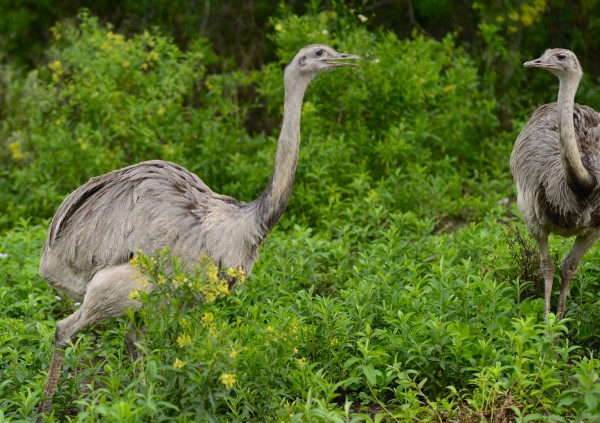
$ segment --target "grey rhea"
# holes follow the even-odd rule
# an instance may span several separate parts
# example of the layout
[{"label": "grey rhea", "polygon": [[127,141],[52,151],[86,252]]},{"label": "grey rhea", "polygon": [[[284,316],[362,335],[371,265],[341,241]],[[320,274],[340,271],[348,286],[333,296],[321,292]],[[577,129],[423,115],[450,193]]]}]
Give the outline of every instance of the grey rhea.
[{"label": "grey rhea", "polygon": [[589,107],[573,103],[583,73],[575,53],[564,49],[548,49],[540,58],[524,63],[525,67],[547,69],[559,78],[558,102],[544,105],[535,111],[517,138],[510,160],[511,169],[518,193],[518,206],[525,222],[540,251],[540,269],[545,281],[544,306],[544,318],[548,318],[555,267],[550,255],[548,244],[549,233],[576,237],[572,248],[562,261],[560,268],[561,285],[556,315],[559,320],[563,317],[569,285],[583,256],[594,244],[600,236],[600,191],[597,184],[600,179],[600,114]]},{"label": "grey rhea", "polygon": [[[82,304],[80,308],[56,325],[54,350],[42,401],[38,409],[39,413],[48,413],[57,386],[67,345],[79,332],[93,324],[122,315],[126,308],[139,306],[138,302],[128,299],[129,294],[142,285],[129,261],[136,250],[149,253],[169,247],[172,253],[190,264],[204,254],[210,256],[221,267],[241,268],[245,275],[249,275],[258,256],[257,250],[286,208],[292,189],[299,151],[301,110],[304,93],[313,77],[324,71],[357,64],[346,61],[359,56],[339,53],[325,45],[309,45],[300,50],[286,68],[284,74],[284,112],[272,176],[266,188],[254,202],[246,203],[214,192],[198,177],[177,164],[158,160],[142,162],[92,179],[69,195],[60,206],[51,223],[41,257],[40,274],[48,283],[65,291]],[[136,339],[126,334],[126,344],[130,347]]]}]

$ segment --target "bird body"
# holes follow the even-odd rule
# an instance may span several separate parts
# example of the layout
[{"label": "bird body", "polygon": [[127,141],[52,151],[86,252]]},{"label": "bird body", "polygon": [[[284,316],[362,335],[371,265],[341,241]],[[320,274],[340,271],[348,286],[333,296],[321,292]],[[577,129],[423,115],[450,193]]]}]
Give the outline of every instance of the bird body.
[{"label": "bird body", "polygon": [[208,255],[221,267],[241,268],[245,275],[249,274],[258,256],[258,247],[267,234],[267,227],[255,224],[255,207],[227,196],[216,194],[195,175],[177,164],[156,160],[139,163],[92,179],[72,193],[60,206],[51,224],[47,240],[44,246],[40,266],[40,273],[44,279],[64,290],[76,300],[83,301],[89,283],[98,271],[129,262],[137,250],[151,253],[167,248],[186,263],[196,263],[202,254]]},{"label": "bird body", "polygon": [[[313,44],[301,49],[287,66],[284,73],[284,113],[272,176],[266,188],[254,201],[247,203],[214,192],[198,177],[177,164],[158,160],[142,162],[92,179],[77,189],[64,200],[52,220],[40,262],[40,275],[52,285],[60,288],[82,304],[71,316],[57,322],[53,355],[44,392],[44,399],[37,410],[40,415],[49,411],[64,359],[64,350],[79,332],[93,324],[122,315],[125,309],[141,305],[129,295],[136,289],[150,289],[130,261],[137,251],[149,254],[168,248],[189,266],[205,255],[211,257],[220,268],[240,268],[247,277],[258,257],[258,248],[284,212],[290,197],[297,164],[300,141],[300,118],[304,93],[312,79],[321,72],[344,66],[357,66],[345,61],[358,56],[339,53],[328,46]],[[135,335],[128,333],[125,340],[133,360]]]},{"label": "bird body", "polygon": [[547,69],[559,78],[559,90],[557,102],[544,105],[535,111],[517,138],[511,155],[510,166],[518,190],[517,203],[524,220],[540,251],[540,269],[545,281],[544,316],[548,318],[554,271],[554,264],[551,259],[548,244],[548,235],[577,236],[573,246],[560,265],[561,287],[556,316],[561,319],[564,312],[568,287],[584,254],[591,248],[600,236],[600,191],[598,183],[600,179],[600,115],[591,108],[574,102],[575,95],[583,72],[575,54],[566,49],[549,49],[538,59],[527,62],[523,66]]},{"label": "bird body", "polygon": [[[551,103],[542,106],[535,111],[517,139],[511,157],[511,169],[516,181],[518,194],[518,203],[525,206],[520,208],[527,225],[533,233],[540,234],[548,232],[564,236],[571,236],[595,230],[600,226],[600,190],[595,190],[589,195],[582,198],[569,188],[561,160],[560,138],[557,120],[557,103]],[[575,133],[583,165],[596,179],[600,181],[600,115],[588,106],[575,104],[573,116]]]}]

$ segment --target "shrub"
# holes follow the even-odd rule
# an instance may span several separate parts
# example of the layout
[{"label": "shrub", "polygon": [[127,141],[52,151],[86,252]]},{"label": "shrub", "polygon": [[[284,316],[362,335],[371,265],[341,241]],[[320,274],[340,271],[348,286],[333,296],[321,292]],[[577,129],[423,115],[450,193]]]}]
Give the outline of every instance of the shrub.
[{"label": "shrub", "polygon": [[[319,77],[310,87],[303,110],[303,137],[296,195],[289,208],[302,211],[312,225],[323,214],[321,208],[343,210],[368,194],[377,205],[405,210],[416,205],[420,214],[431,214],[430,196],[444,191],[447,203],[436,212],[456,214],[465,207],[461,200],[465,190],[476,198],[480,193],[477,184],[465,183],[459,178],[476,172],[485,176],[489,151],[497,148],[494,142],[481,143],[483,138],[505,140],[492,134],[497,125],[493,114],[494,102],[479,91],[476,67],[450,36],[441,41],[418,37],[410,41],[401,41],[391,34],[374,35],[359,25],[357,18],[342,18],[331,11],[312,16],[289,16],[273,23],[280,62],[267,65],[261,73],[224,72],[219,74],[206,74],[206,65],[219,62],[205,42],[197,42],[184,54],[165,37],[146,33],[127,38],[97,24],[97,20],[84,13],[77,23],[58,24],[53,30],[55,39],[46,64],[26,78],[7,85],[14,107],[6,116],[3,145],[6,158],[2,191],[2,220],[5,226],[24,213],[34,217],[49,217],[65,195],[89,178],[140,160],[161,158],[178,162],[195,171],[217,190],[249,200],[257,196],[268,180],[276,143],[271,137],[246,132],[256,118],[255,110],[258,104],[269,104],[267,121],[280,119],[282,97],[281,66],[308,42],[323,42],[364,56],[360,69]],[[254,89],[261,97],[246,95]]]},{"label": "shrub", "polygon": [[36,217],[50,216],[64,195],[91,177],[133,162],[153,158],[173,159],[183,155],[182,136],[193,137],[184,105],[198,81],[205,74],[205,63],[210,60],[210,49],[200,41],[186,54],[181,53],[168,39],[147,32],[129,39],[100,26],[95,18],[82,13],[77,24],[60,24],[53,28],[55,42],[48,54],[48,62],[29,75],[25,81],[16,81],[16,89],[19,100],[14,102],[14,108],[6,118],[3,150],[10,153],[9,159],[2,166],[6,179],[3,184],[1,213],[5,224],[20,215]]}]

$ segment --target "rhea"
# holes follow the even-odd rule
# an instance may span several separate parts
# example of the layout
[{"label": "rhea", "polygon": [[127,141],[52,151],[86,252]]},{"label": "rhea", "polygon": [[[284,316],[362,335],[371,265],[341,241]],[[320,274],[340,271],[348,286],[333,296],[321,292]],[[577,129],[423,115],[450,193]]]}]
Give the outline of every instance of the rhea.
[{"label": "rhea", "polygon": [[574,102],[575,95],[583,72],[576,55],[567,49],[548,49],[540,58],[523,63],[525,67],[546,69],[559,78],[558,102],[544,105],[536,110],[518,136],[510,160],[511,169],[518,193],[518,207],[526,224],[540,251],[540,270],[544,280],[544,318],[548,319],[555,267],[550,255],[548,244],[549,234],[576,237],[572,248],[562,261],[560,267],[561,283],[556,315],[559,320],[564,316],[569,285],[583,256],[600,237],[600,190],[597,185],[600,178],[600,115],[591,108]]},{"label": "rhea", "polygon": [[[137,301],[128,298],[142,283],[130,261],[136,251],[151,253],[167,248],[187,263],[192,263],[203,255],[209,256],[222,268],[241,268],[245,276],[249,275],[258,257],[257,251],[284,211],[290,197],[297,164],[300,141],[300,121],[303,96],[311,80],[321,72],[355,64],[347,61],[359,56],[339,53],[326,45],[308,45],[299,51],[284,71],[284,112],[272,176],[266,188],[255,201],[247,203],[214,192],[197,176],[177,164],[158,160],[148,161],[126,167],[92,179],[71,193],[59,207],[51,223],[41,256],[40,275],[50,284],[63,290],[82,305],[78,310],[56,324],[54,350],[42,401],[37,411],[45,413],[49,412],[64,360],[64,350],[79,332],[91,325],[122,315],[128,307],[140,307]],[[130,349],[136,336],[129,333],[125,335],[126,344]]]}]

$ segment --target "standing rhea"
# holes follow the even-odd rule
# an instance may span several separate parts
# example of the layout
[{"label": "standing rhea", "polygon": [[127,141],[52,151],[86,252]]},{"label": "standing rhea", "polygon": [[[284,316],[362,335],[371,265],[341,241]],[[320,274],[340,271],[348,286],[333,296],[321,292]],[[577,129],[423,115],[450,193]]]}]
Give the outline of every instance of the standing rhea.
[{"label": "standing rhea", "polygon": [[[62,289],[76,300],[82,302],[81,307],[71,315],[57,323],[53,355],[44,392],[45,399],[39,406],[39,413],[48,413],[55,392],[68,342],[88,326],[122,315],[126,308],[139,306],[138,302],[128,299],[129,294],[142,284],[130,262],[135,250],[150,253],[169,247],[171,252],[190,264],[204,254],[209,256],[221,267],[241,268],[247,277],[258,257],[257,250],[286,208],[292,189],[299,151],[301,107],[305,91],[313,77],[324,71],[344,66],[357,66],[343,60],[358,59],[355,55],[342,54],[325,45],[310,45],[301,49],[284,71],[284,114],[272,176],[266,188],[255,201],[246,203],[215,193],[195,175],[178,165],[162,161],[147,161],[94,178],[73,192],[61,205],[53,218],[41,256],[40,275],[52,285]],[[134,343],[126,337],[128,346]]]},{"label": "standing rhea", "polygon": [[540,268],[545,281],[544,316],[548,318],[555,265],[551,260],[548,244],[549,233],[565,236],[576,236],[573,247],[562,261],[560,270],[561,286],[557,310],[557,319],[563,317],[569,284],[576,272],[579,262],[600,236],[600,191],[597,184],[600,179],[600,114],[586,106],[575,104],[574,99],[582,74],[582,69],[575,54],[566,49],[549,49],[538,59],[526,62],[523,66],[547,69],[559,78],[558,102],[542,106],[536,110],[517,138],[510,160],[511,170],[518,190],[518,205],[526,224],[540,251]]}]

